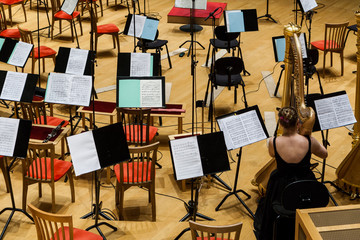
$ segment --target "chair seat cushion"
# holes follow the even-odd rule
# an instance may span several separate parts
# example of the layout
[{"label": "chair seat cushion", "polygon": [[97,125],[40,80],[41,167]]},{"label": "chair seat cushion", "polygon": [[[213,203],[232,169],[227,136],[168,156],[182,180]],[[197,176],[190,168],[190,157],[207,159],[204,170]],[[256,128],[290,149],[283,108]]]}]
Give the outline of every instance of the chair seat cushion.
[{"label": "chair seat cushion", "polygon": [[72,19],[77,17],[78,15],[79,17],[80,12],[76,11],[74,11],[72,15],[70,15],[63,11],[60,11],[56,13],[55,12],[54,17],[60,19],[72,20]]},{"label": "chair seat cushion", "polygon": [[[104,239],[100,236],[94,233],[80,229],[76,228],[73,228],[73,239],[80,240],[101,240]],[[60,238],[58,239],[57,237],[57,233],[55,233],[54,237],[50,239],[52,240],[64,240],[62,237],[62,229],[58,229]],[[69,227],[64,227],[65,236],[65,240],[69,240]]]},{"label": "chair seat cushion", "polygon": [[162,47],[168,43],[168,41],[166,40],[162,40],[158,39],[154,41],[146,41],[142,43],[141,41],[138,41],[137,46],[142,48],[151,49],[156,49]]},{"label": "chair seat cushion", "polygon": [[224,41],[217,39],[210,39],[210,41],[211,45],[215,47],[216,48],[225,49],[229,48],[233,48],[239,46],[239,42],[235,39],[236,40],[231,40],[230,42],[226,41]]},{"label": "chair seat cushion", "polygon": [[[142,127],[142,133],[141,140],[139,141],[138,136],[139,138],[140,133],[137,132],[141,130],[138,125],[127,125],[124,130],[126,134],[127,141],[129,142],[141,142],[145,143],[146,141],[146,127],[144,124]],[[151,142],[155,136],[158,130],[158,128],[151,126],[149,126],[149,141]]]},{"label": "chair seat cushion", "polygon": [[103,24],[105,25],[101,25],[97,26],[97,33],[99,34],[114,33],[118,33],[120,31],[118,27],[114,24]]},{"label": "chair seat cushion", "polygon": [[[35,160],[29,168],[26,175],[30,177],[39,179],[50,180],[51,178],[51,158],[41,158],[41,161],[38,157],[35,163]],[[72,164],[71,162],[64,161],[62,160],[54,159],[54,181],[58,180],[65,175],[67,171],[71,168]],[[34,170],[35,172],[35,176],[33,176],[33,172],[32,168],[35,168]],[[40,174],[40,165],[42,170]],[[36,173],[36,166],[38,172]],[[45,170],[45,164],[46,166],[46,173]]]},{"label": "chair seat cushion", "polygon": [[[216,81],[214,83],[219,86],[228,86],[228,76],[226,75],[222,75],[216,74],[215,79],[216,77]],[[243,83],[242,78],[240,74],[235,74],[237,75],[231,75],[231,86],[235,86]],[[215,81],[212,78],[210,79],[213,81]]]},{"label": "chair seat cushion", "polygon": [[[136,183],[147,182],[152,180],[151,171],[152,162],[125,162],[119,164],[123,164],[123,173],[124,177],[123,182],[126,183]],[[120,167],[118,163],[114,168],[115,173],[118,181],[120,182]],[[146,173],[146,168],[148,169],[148,173]],[[133,177],[133,173],[134,171],[134,175]]]},{"label": "chair seat cushion", "polygon": [[[51,116],[46,116],[46,119],[47,125],[56,126],[57,126],[63,121],[64,121],[63,119]],[[36,119],[36,122],[38,122],[44,123],[44,118],[45,117],[41,116],[39,121],[39,119]],[[61,126],[63,127],[67,126],[69,123],[69,121],[65,120],[65,123]]]},{"label": "chair seat cushion", "polygon": [[25,0],[0,0],[0,3],[6,5],[11,5],[23,2]]},{"label": "chair seat cushion", "polygon": [[[325,42],[324,40],[319,40],[321,41],[317,41],[311,42],[311,45],[320,50],[324,51],[324,46],[325,46],[324,42]],[[333,49],[340,48],[340,47],[336,42],[328,40],[327,42],[326,40],[326,45],[326,49]]]},{"label": "chair seat cushion", "polygon": [[[48,57],[49,56],[56,55],[57,52],[54,50],[48,47],[44,46],[40,46],[40,58]],[[35,48],[34,49],[34,56],[37,60],[39,58],[38,49],[38,47],[37,47]]]},{"label": "chair seat cushion", "polygon": [[20,33],[18,29],[6,29],[0,32],[0,34],[1,37],[6,37],[16,39],[20,39],[21,37]]}]

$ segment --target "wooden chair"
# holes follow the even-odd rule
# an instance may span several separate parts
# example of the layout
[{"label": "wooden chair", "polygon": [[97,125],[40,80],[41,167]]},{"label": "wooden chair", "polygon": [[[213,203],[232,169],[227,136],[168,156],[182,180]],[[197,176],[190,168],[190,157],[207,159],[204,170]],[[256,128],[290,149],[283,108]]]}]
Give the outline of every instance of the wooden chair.
[{"label": "wooden chair", "polygon": [[1,7],[0,10],[0,37],[4,37],[11,38],[15,40],[19,40],[21,37],[20,33],[18,29],[7,29],[6,17],[5,16],[3,7]]},{"label": "wooden chair", "polygon": [[37,208],[31,204],[27,204],[34,219],[38,240],[64,239],[68,239],[72,240],[75,239],[98,240],[104,239],[100,236],[91,232],[76,228],[73,227],[73,223],[72,216],[68,215],[52,214],[41,210]]},{"label": "wooden chair", "polygon": [[123,123],[125,135],[126,135],[128,144],[132,144],[136,146],[147,145],[154,141],[156,134],[158,129],[156,127],[150,126],[150,116],[151,108],[117,108],[117,121]]},{"label": "wooden chair", "polygon": [[192,240],[239,240],[242,227],[243,223],[232,224],[234,225],[217,226],[213,226],[201,224],[190,220],[189,222],[192,238]]},{"label": "wooden chair", "polygon": [[[53,61],[55,67],[55,63],[56,59],[55,59],[57,52],[54,50],[46,46],[40,46],[40,50],[38,47],[34,47],[31,53],[32,64],[31,73],[34,74],[35,66],[35,62],[39,59],[43,59],[43,72],[45,72],[45,59],[50,57]],[[30,43],[34,45],[33,37],[32,36],[32,32],[29,30],[21,28],[18,24],[18,28],[21,36],[21,40],[24,42]],[[41,87],[40,85],[39,83],[39,87]],[[40,84],[40,79],[39,82]]]},{"label": "wooden chair", "polygon": [[[116,48],[115,44],[115,40],[116,41],[118,49],[118,53],[120,53],[120,49],[119,34],[120,30],[119,29],[116,25],[111,23],[109,24],[97,25],[97,15],[95,15],[90,9],[91,19],[92,29],[94,29],[95,47],[95,52],[97,51],[98,39],[101,36],[105,34],[110,35],[112,36],[113,40],[113,47]],[[92,45],[91,48],[93,47]]]},{"label": "wooden chair", "polygon": [[77,18],[79,22],[81,33],[81,35],[83,35],[83,31],[81,22],[80,13],[81,12],[75,11],[74,11],[72,15],[70,15],[62,11],[61,10],[61,5],[60,0],[51,0],[52,19],[51,32],[51,39],[53,39],[54,31],[54,25],[55,21],[59,21],[59,27],[60,33],[61,35],[62,31],[61,21],[64,20],[68,21],[70,25],[71,32],[72,42],[74,42],[74,32],[73,27],[74,19]]},{"label": "wooden chair", "polygon": [[26,210],[27,193],[28,186],[34,183],[39,183],[39,197],[43,196],[42,195],[41,183],[47,183],[51,186],[52,206],[52,212],[55,212],[55,183],[60,179],[66,174],[67,174],[69,181],[71,193],[71,201],[75,203],[75,196],[73,179],[72,174],[72,164],[73,163],[61,160],[55,158],[55,147],[53,143],[34,143],[30,142],[28,148],[28,156],[24,159],[22,159],[23,179],[23,204],[22,206],[23,210]]},{"label": "wooden chair", "polygon": [[[14,5],[21,5],[24,13],[25,21],[26,22],[27,22],[27,18],[24,3],[26,1],[22,0],[0,0],[0,5],[2,9],[2,10],[4,14],[4,6],[7,6],[9,14],[10,24],[12,27],[12,14],[11,7]],[[5,17],[5,14],[4,15]]]},{"label": "wooden chair", "polygon": [[313,48],[315,48],[324,52],[323,65],[323,77],[325,77],[325,65],[326,55],[329,51],[331,54],[331,67],[333,64],[333,53],[338,53],[340,54],[341,66],[341,76],[343,75],[344,67],[344,60],[343,53],[345,45],[345,36],[347,27],[349,23],[350,22],[346,22],[344,23],[334,24],[330,24],[326,23],[325,26],[325,36],[324,40],[317,41],[311,42],[312,49]]},{"label": "wooden chair", "polygon": [[115,193],[115,198],[116,208],[118,212],[119,219],[124,220],[123,214],[124,192],[129,188],[133,186],[141,186],[147,188],[149,192],[149,201],[152,205],[152,221],[156,221],[156,214],[155,191],[155,163],[157,159],[157,151],[159,144],[161,143],[157,142],[150,145],[143,146],[139,147],[129,147],[129,150],[131,159],[127,162],[120,163],[115,165],[114,169],[117,179]]}]

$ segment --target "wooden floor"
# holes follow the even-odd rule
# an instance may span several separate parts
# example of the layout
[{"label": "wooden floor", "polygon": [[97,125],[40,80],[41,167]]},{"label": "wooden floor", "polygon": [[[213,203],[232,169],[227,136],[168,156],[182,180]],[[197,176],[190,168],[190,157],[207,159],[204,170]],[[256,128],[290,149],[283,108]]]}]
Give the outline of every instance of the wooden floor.
[{"label": "wooden floor", "polygon": [[[186,213],[183,203],[175,197],[187,202],[190,198],[189,185],[186,191],[182,191],[179,184],[174,179],[168,144],[168,135],[177,133],[177,121],[165,118],[159,130],[158,139],[161,143],[160,152],[162,169],[156,169],[156,183],[157,223],[151,222],[151,208],[147,200],[147,191],[137,188],[128,189],[125,196],[125,222],[114,221],[110,223],[118,227],[118,232],[113,232],[105,227],[101,227],[108,239],[173,239],[188,223],[177,223]],[[262,78],[261,71],[274,71],[272,76],[276,82],[280,72],[280,64],[275,66],[271,37],[283,34],[283,25],[294,21],[293,2],[288,0],[270,1],[270,13],[278,22],[277,24],[263,19],[259,20],[259,31],[242,33],[241,43],[246,69],[252,74],[243,78],[246,85],[247,98],[249,105],[258,105],[263,115],[265,111],[273,111],[281,105],[281,98],[270,98]],[[255,239],[252,229],[253,220],[235,197],[230,197],[219,211],[214,211],[217,205],[227,192],[215,182],[205,182],[200,193],[199,212],[217,220],[211,224],[222,224],[240,222],[244,223],[240,239]],[[93,188],[91,174],[79,177],[75,182],[76,198],[75,203],[71,203],[68,183],[61,181],[56,184],[56,207],[57,213],[73,215],[75,226],[85,228],[93,224],[93,220],[80,220],[79,218],[91,210]],[[162,69],[168,83],[172,83],[170,102],[186,104],[187,114],[184,123],[184,130],[191,133],[191,90],[192,78],[190,74],[190,58],[176,55],[171,58],[173,67],[169,69],[166,57],[162,62]],[[356,37],[351,33],[346,44],[345,53],[345,68],[344,75],[340,77],[340,64],[338,55],[334,55],[334,66],[330,68],[330,62],[327,58],[326,77],[321,79],[325,94],[345,89],[354,108],[356,74],[351,73],[356,69]],[[250,184],[253,176],[269,159],[265,141],[256,143],[243,148],[238,186],[250,194],[252,199],[243,198],[251,210],[255,212],[259,195],[256,187]],[[318,0],[319,8],[313,18],[312,29],[312,40],[319,40],[323,38],[325,22],[332,23],[349,21],[351,25],[356,23],[354,13],[357,9],[359,2],[352,0]],[[147,10],[150,15],[160,18],[159,30],[160,34],[159,38],[168,40],[169,52],[178,49],[180,44],[190,39],[190,35],[179,30],[180,25],[167,23],[167,14],[174,5],[174,1],[166,0],[158,1],[147,1]],[[117,51],[112,48],[112,39],[106,35],[99,38],[97,65],[95,72],[95,89],[115,85],[116,77]],[[352,140],[346,127],[330,130],[329,137],[329,155],[327,162],[325,180],[336,180],[335,170],[350,150]],[[203,99],[208,78],[209,69],[201,66],[205,61],[209,39],[212,37],[212,28],[205,25],[203,30],[196,34],[196,40],[206,47],[206,51],[197,47],[196,54],[198,63],[196,69],[196,99]],[[16,213],[6,233],[5,239],[34,239],[36,235],[35,226],[20,213]],[[109,7],[103,0],[104,16],[100,18],[98,24],[113,23],[123,30],[126,19],[127,9],[120,7],[114,7],[114,1],[109,1]],[[233,91],[224,90],[216,100],[216,114],[219,115],[244,108],[239,90],[239,100],[237,104],[233,104]],[[47,30],[41,30],[41,44],[51,47],[57,50],[59,46],[76,48],[77,44],[71,41],[69,28],[60,35],[56,35],[52,42],[47,36]],[[217,0],[221,2],[228,2],[227,9],[257,9],[258,16],[265,14],[267,1],[234,1]],[[13,8],[13,21],[26,28],[33,30],[37,29],[36,10],[30,10],[27,3],[28,22],[24,22],[22,10],[18,7]],[[30,186],[27,201],[46,211],[51,209],[49,188],[45,187],[42,199],[37,198],[37,190],[35,186]],[[101,199],[105,210],[115,212],[113,186],[103,183],[101,189]],[[21,166],[17,164],[11,174],[17,206],[21,206],[22,187]],[[86,12],[83,19],[84,35],[79,37],[80,48],[89,49],[89,39],[90,23]],[[230,160],[232,170],[221,174],[221,178],[231,186],[234,181],[237,150],[229,153],[235,161]],[[0,176],[0,208],[10,206],[10,196],[5,191],[3,179]],[[133,52],[133,38],[120,34],[121,52]],[[329,187],[339,204],[359,204],[359,198],[352,201],[346,196]],[[99,99],[115,101],[115,90],[97,94]],[[47,73],[53,69],[53,62],[46,61],[46,73],[41,74],[42,87],[46,85]],[[56,114],[68,119],[68,109],[63,106],[56,106]],[[47,26],[46,13],[40,9],[40,28]],[[310,80],[310,92],[319,92],[317,80]],[[108,119],[96,116],[97,125],[101,127],[108,123]],[[0,230],[4,226],[9,213],[0,215]],[[5,117],[10,116],[10,110],[0,107],[0,116]],[[0,69],[14,71],[15,68],[0,62]],[[322,71],[322,52],[317,68]],[[190,234],[186,233],[182,239],[190,239]],[[30,62],[25,68],[26,73],[30,71]],[[206,131],[210,132],[209,123],[206,122]],[[314,137],[320,140],[320,135],[315,132]],[[194,120],[201,122],[200,114]],[[56,23],[55,34],[59,31]],[[302,30],[307,32],[305,25]],[[112,183],[116,183],[113,176]]]}]

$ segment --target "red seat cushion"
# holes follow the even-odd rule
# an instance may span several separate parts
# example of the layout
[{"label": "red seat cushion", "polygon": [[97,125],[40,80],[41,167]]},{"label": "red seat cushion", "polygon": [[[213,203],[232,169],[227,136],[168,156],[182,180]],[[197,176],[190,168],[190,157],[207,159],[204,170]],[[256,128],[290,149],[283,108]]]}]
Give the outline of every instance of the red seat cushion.
[{"label": "red seat cushion", "polygon": [[[45,179],[50,180],[51,178],[51,158],[46,158],[46,160],[43,158],[41,158],[41,167],[42,170],[40,174],[40,160],[38,157],[35,163],[35,161],[34,161],[27,172],[27,176],[34,178],[40,179]],[[71,168],[72,164],[71,162],[64,161],[62,160],[54,159],[54,181],[58,180],[65,175],[67,171]],[[35,176],[33,176],[33,171],[32,169],[38,167],[37,172],[38,170],[37,174],[35,169],[34,169],[35,173]],[[45,163],[46,165],[46,173],[45,170]]]},{"label": "red seat cushion", "polygon": [[[311,42],[311,45],[320,50],[324,51],[324,44],[325,46],[324,42],[325,42],[324,40],[319,40],[321,41],[317,41]],[[326,45],[326,49],[332,49],[341,47],[336,43],[336,42],[328,40],[327,42],[326,40]]]},{"label": "red seat cushion", "polygon": [[0,0],[0,4],[1,3],[5,5],[11,5],[23,2],[25,0]]},{"label": "red seat cushion", "polygon": [[[80,240],[101,240],[104,239],[100,236],[91,232],[86,231],[81,229],[73,228],[73,239]],[[54,238],[51,238],[51,240],[64,240],[62,237],[62,229],[59,229],[59,239],[57,238],[57,234],[54,235]],[[65,240],[69,240],[69,227],[64,227],[65,236]]]},{"label": "red seat cushion", "polygon": [[79,17],[80,12],[76,11],[74,11],[72,15],[70,15],[63,11],[60,11],[54,14],[54,16],[55,18],[62,19],[70,20],[77,17],[78,15]]},{"label": "red seat cushion", "polygon": [[103,24],[105,25],[101,25],[97,26],[97,33],[100,34],[113,33],[117,33],[119,32],[119,28],[114,24]]},{"label": "red seat cushion", "polygon": [[[58,126],[62,121],[64,121],[63,119],[55,117],[50,116],[46,116],[47,124],[48,125],[54,126]],[[69,121],[65,120],[65,123],[61,126],[63,127],[67,126],[69,123]],[[40,122],[43,123],[44,123],[44,118],[42,115],[40,118]],[[36,122],[39,122],[37,118]]]},{"label": "red seat cushion", "polygon": [[0,32],[0,34],[1,37],[6,37],[16,39],[20,39],[21,35],[20,37],[20,33],[18,29],[6,29]]},{"label": "red seat cushion", "polygon": [[[123,164],[124,176],[123,182],[126,183],[133,183],[133,178],[135,183],[144,182],[146,182],[152,180],[151,171],[152,162],[136,162],[133,164],[134,162],[125,162],[121,164]],[[114,170],[118,181],[120,182],[120,168],[119,164],[118,164],[114,166]],[[146,175],[146,168],[148,169],[148,173]],[[133,176],[133,171],[135,174],[134,179]],[[133,165],[134,165],[135,170],[134,168],[133,170]],[[128,177],[128,173],[129,171],[129,175]],[[138,175],[139,172],[139,177]]]},{"label": "red seat cushion", "polygon": [[[57,52],[54,50],[48,47],[44,46],[40,46],[40,58],[46,57],[54,55],[56,55]],[[35,48],[34,49],[34,56],[37,60],[39,58],[38,53],[38,47],[37,47]]]},{"label": "red seat cushion", "polygon": [[[126,133],[127,141],[135,142],[139,142],[137,132],[140,131],[138,125],[127,125],[124,130]],[[158,129],[156,127],[150,126],[149,127],[149,141],[151,142],[155,136],[157,132]],[[143,130],[143,136],[140,137],[142,137],[141,142],[146,142],[146,126],[144,125],[142,126]],[[130,133],[132,139],[130,139]],[[135,131],[135,137],[134,134],[133,134]]]}]

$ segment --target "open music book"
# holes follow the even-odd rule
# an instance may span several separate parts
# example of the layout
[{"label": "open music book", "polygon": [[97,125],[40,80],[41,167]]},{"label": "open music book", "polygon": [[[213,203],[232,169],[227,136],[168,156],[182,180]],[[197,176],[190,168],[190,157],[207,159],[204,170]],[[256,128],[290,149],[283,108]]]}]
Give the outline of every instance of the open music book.
[{"label": "open music book", "polygon": [[227,30],[227,32],[239,32],[254,31],[258,31],[258,27],[257,14],[256,9],[248,9],[244,10],[235,10],[225,11],[225,23]]},{"label": "open music book", "polygon": [[94,72],[94,66],[93,62],[95,58],[95,52],[93,51],[82,49],[73,48],[59,47],[58,53],[56,57],[56,62],[54,72],[63,73],[73,74],[78,75],[92,75]]},{"label": "open music book", "polygon": [[28,59],[33,48],[33,45],[29,43],[19,41],[8,38],[0,38],[0,61],[7,63],[11,65],[23,68],[25,65]]},{"label": "open music book", "polygon": [[[186,8],[191,9],[193,1],[191,0],[175,0],[175,7],[180,8]],[[206,10],[207,6],[207,0],[197,0],[195,1],[194,2],[194,9],[199,9]]]},{"label": "open music book", "polygon": [[[135,37],[149,40],[153,41],[155,39],[159,22],[159,20],[154,18],[151,18],[146,16],[129,14],[127,18],[127,21],[125,25],[124,34],[130,36],[135,36]],[[135,32],[134,30],[135,27]]]}]

